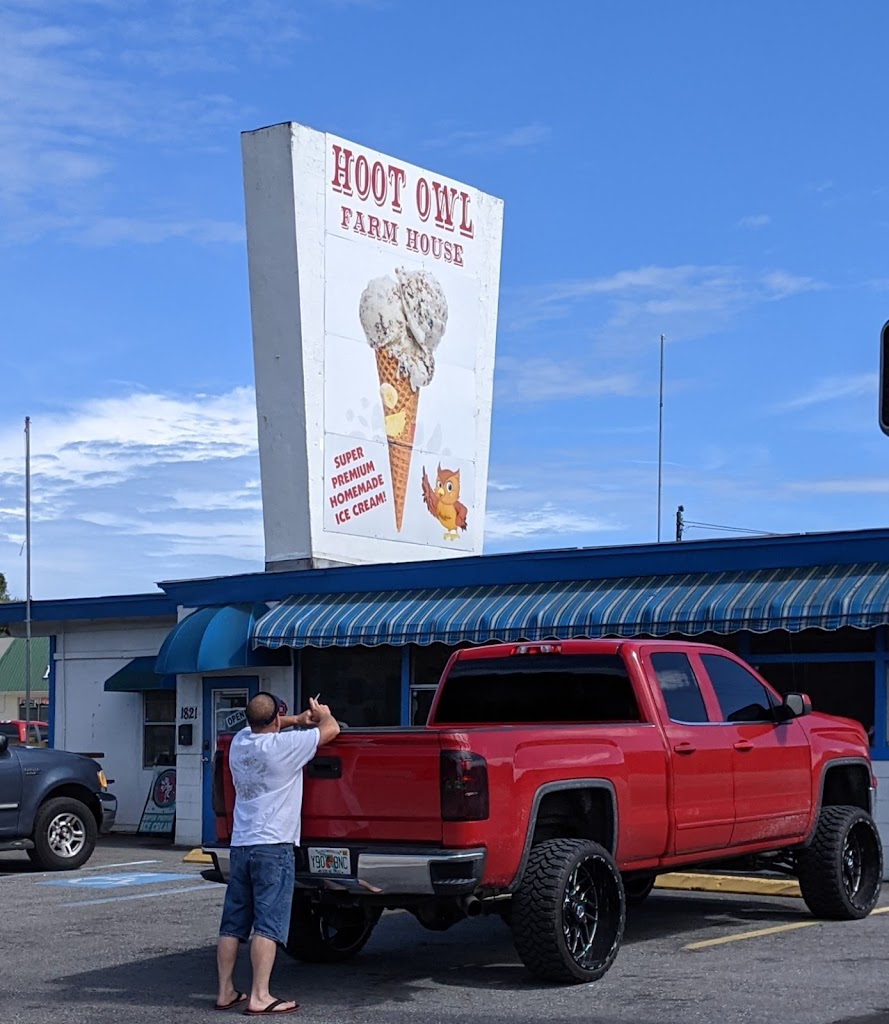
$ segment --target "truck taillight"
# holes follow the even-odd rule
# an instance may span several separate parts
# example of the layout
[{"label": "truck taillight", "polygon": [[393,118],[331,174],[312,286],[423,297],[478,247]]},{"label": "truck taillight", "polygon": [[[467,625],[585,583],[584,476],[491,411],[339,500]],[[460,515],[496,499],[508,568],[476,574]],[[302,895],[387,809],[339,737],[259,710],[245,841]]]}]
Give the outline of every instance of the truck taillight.
[{"label": "truck taillight", "polygon": [[484,757],[468,751],[441,751],[440,756],[440,775],[441,817],[445,821],[487,820],[489,813],[487,766]]},{"label": "truck taillight", "polygon": [[555,643],[537,643],[533,644],[523,644],[519,645],[515,648],[514,653],[520,655],[525,655],[557,653],[560,654],[562,649],[561,644]]}]

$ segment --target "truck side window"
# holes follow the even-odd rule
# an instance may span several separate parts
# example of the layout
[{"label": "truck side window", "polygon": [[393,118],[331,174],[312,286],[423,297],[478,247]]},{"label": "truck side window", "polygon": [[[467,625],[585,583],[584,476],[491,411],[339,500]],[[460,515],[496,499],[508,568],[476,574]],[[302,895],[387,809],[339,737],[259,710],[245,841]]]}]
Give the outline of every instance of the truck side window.
[{"label": "truck side window", "polygon": [[686,654],[677,652],[652,653],[651,660],[671,721],[685,723],[704,723],[708,721],[706,707],[691,665]]},{"label": "truck side window", "polygon": [[725,722],[750,722],[775,721],[773,711],[775,702],[767,689],[745,667],[730,659],[719,655],[703,654],[701,658],[717,697]]}]

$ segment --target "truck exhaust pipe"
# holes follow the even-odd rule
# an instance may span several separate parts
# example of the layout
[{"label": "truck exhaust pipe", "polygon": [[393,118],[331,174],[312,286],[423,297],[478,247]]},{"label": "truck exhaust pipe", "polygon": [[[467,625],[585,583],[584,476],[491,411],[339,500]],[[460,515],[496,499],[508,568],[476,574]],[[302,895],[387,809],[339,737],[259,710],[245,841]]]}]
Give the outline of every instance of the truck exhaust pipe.
[{"label": "truck exhaust pipe", "polygon": [[476,917],[481,915],[484,908],[481,900],[475,896],[469,896],[463,898],[460,902],[461,908],[467,917]]}]

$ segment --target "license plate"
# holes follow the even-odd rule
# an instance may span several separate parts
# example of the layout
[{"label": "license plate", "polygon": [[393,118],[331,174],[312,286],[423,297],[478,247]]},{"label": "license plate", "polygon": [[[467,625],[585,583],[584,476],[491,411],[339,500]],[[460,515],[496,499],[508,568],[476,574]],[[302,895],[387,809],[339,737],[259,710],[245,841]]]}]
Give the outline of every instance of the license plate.
[{"label": "license plate", "polygon": [[351,875],[350,850],[342,848],[307,848],[309,871],[314,874],[335,875]]}]

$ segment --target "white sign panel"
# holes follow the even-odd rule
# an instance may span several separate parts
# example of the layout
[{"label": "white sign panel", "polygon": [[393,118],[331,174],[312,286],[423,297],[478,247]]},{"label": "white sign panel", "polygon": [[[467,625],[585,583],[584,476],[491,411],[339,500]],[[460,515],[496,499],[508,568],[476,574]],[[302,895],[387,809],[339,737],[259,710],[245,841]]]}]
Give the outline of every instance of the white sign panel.
[{"label": "white sign panel", "polygon": [[483,538],[503,203],[468,186],[343,140],[287,123],[243,136],[249,260],[267,563],[271,565],[390,562],[481,552]]}]

